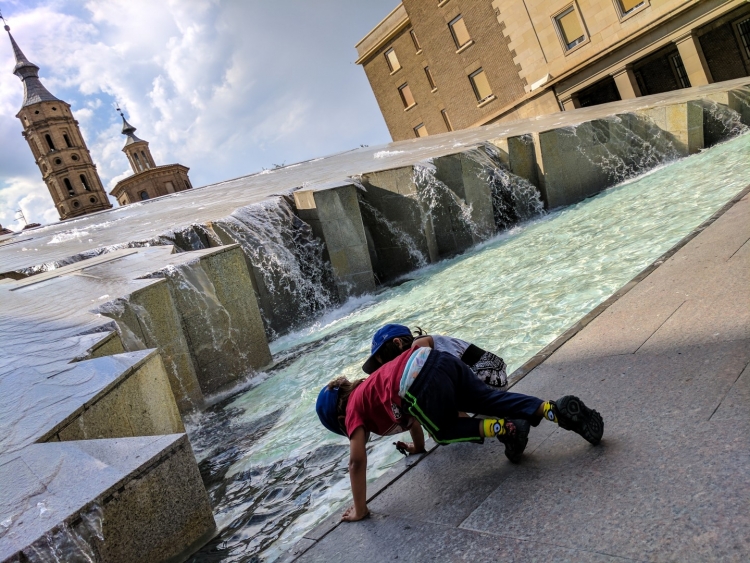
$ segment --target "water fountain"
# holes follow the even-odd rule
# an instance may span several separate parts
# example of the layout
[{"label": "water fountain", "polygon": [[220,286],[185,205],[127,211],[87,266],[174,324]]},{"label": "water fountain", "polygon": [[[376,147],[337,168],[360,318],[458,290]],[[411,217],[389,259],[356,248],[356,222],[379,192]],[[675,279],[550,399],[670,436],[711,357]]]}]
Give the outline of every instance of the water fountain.
[{"label": "water fountain", "polygon": [[[746,81],[736,81],[507,124],[499,124],[335,155],[0,238],[0,316],[1,480],[18,484],[2,506],[0,562],[51,556],[64,545],[86,558],[131,561],[180,557],[204,544],[218,525],[219,535],[194,560],[248,561],[260,554],[271,560],[333,510],[345,495],[344,444],[318,427],[310,413],[317,389],[334,374],[357,376],[373,329],[393,320],[467,338],[501,352],[514,368],[607,296],[742,188],[750,149],[747,134],[696,155],[705,146],[742,132],[750,119]],[[369,445],[375,476],[385,471],[397,459],[388,441]],[[101,533],[71,532],[94,505],[102,510]],[[124,520],[144,498],[150,498],[151,513]],[[19,469],[22,465],[46,468],[47,482]],[[106,478],[92,479],[88,468],[107,467]],[[270,359],[267,338],[278,364],[259,374]],[[183,434],[182,414],[188,424],[193,449]],[[248,390],[225,395],[232,386],[250,384]]]}]

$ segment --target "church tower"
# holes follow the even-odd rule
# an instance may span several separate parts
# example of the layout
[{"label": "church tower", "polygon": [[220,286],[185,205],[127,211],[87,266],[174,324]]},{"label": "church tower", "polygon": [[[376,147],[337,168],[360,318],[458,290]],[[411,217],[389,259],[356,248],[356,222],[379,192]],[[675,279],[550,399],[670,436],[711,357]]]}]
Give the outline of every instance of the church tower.
[{"label": "church tower", "polygon": [[27,141],[61,218],[66,219],[112,208],[82,135],[68,104],[52,95],[43,85],[38,76],[39,68],[25,57],[10,32],[10,27],[5,24],[4,29],[8,32],[16,61],[14,72],[24,84],[24,99],[21,109],[16,116],[23,125],[23,136]]},{"label": "church tower", "polygon": [[139,138],[135,134],[136,128],[127,121],[122,111],[118,107],[123,123],[122,132],[127,138],[123,150],[128,159],[134,174],[117,183],[110,193],[122,205],[139,202],[192,188],[188,175],[189,168],[179,164],[157,166],[150,152],[148,142]]}]

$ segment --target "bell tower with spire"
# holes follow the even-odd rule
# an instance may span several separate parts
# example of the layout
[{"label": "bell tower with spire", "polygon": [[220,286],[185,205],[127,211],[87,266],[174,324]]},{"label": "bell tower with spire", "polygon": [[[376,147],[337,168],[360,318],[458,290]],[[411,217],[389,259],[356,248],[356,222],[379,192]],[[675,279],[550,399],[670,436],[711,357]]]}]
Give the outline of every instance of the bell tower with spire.
[{"label": "bell tower with spire", "polygon": [[117,183],[110,193],[122,205],[143,201],[192,188],[188,175],[189,168],[179,164],[173,164],[157,166],[150,152],[148,142],[139,138],[135,134],[136,128],[127,121],[124,114],[118,106],[117,110],[122,118],[122,134],[127,137],[123,150],[127,157],[134,174]]},{"label": "bell tower with spire", "polygon": [[66,219],[111,208],[109,201],[78,125],[67,103],[57,98],[44,87],[38,76],[39,67],[27,59],[10,33],[10,26],[5,24],[16,59],[14,74],[20,78],[24,87],[24,97],[22,107],[16,116],[23,125],[23,136],[27,141],[61,218]]}]

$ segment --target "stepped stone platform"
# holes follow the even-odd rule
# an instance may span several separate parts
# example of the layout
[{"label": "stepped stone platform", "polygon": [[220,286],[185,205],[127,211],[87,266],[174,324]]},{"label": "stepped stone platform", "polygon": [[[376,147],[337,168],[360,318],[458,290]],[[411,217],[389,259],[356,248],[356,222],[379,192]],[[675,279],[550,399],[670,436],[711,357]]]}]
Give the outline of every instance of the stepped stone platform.
[{"label": "stepped stone platform", "polygon": [[605,421],[604,439],[595,448],[576,435],[543,421],[532,433],[523,461],[517,465],[508,463],[498,442],[431,447],[427,454],[402,461],[399,467],[369,488],[371,519],[349,524],[337,522],[338,514],[308,534],[289,557],[301,562],[394,560],[413,561],[696,561],[745,561],[750,550],[750,473],[750,422],[746,414],[750,391],[750,187],[708,224],[698,229],[678,251],[659,260],[603,306],[586,317],[580,327],[549,347],[545,360],[532,369],[516,372],[514,391],[552,399],[574,392],[602,413]]},{"label": "stepped stone platform", "polygon": [[[216,530],[212,512],[180,415],[201,407],[205,396],[232,385],[270,362],[271,358],[244,256],[236,245],[188,253],[175,253],[171,246],[119,250],[30,277],[0,280],[0,476],[0,561],[36,561],[61,550],[72,560],[147,562],[184,558],[208,540]],[[91,530],[91,517],[99,523]]]}]

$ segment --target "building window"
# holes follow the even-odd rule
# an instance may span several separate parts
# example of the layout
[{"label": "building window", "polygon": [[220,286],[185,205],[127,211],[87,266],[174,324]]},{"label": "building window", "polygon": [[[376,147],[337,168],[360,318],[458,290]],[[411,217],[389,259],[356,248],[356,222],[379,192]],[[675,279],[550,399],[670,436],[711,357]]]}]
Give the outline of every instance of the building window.
[{"label": "building window", "polygon": [[738,23],[737,25],[738,31],[746,54],[750,59],[750,17]]},{"label": "building window", "polygon": [[443,109],[442,111],[441,109],[441,115],[448,131],[453,131],[453,127],[451,123],[448,115],[447,110]]},{"label": "building window", "polygon": [[415,47],[417,51],[421,51],[421,47],[419,43],[418,39],[414,30],[412,28],[409,33]]},{"label": "building window", "polygon": [[682,61],[679,52],[670,57],[672,63],[679,81],[681,88],[687,88],[691,86],[686,70]]},{"label": "building window", "polygon": [[586,38],[578,15],[574,7],[570,7],[554,18],[560,35],[565,46],[566,50],[570,50],[577,45],[583,42]]},{"label": "building window", "polygon": [[627,15],[633,12],[637,9],[645,4],[647,0],[615,0],[618,2],[621,13],[621,17]]},{"label": "building window", "polygon": [[419,138],[428,136],[428,132],[423,122],[414,128],[414,130],[415,136]]},{"label": "building window", "polygon": [[68,148],[72,148],[73,145],[72,145],[70,140],[67,134],[63,134],[63,137],[66,144]]},{"label": "building window", "polygon": [[64,178],[63,182],[68,192],[69,196],[74,196],[75,194],[74,190],[70,181],[68,178]]},{"label": "building window", "polygon": [[46,134],[45,137],[47,143],[50,150],[50,151],[54,151],[55,149],[51,136],[48,134]]},{"label": "building window", "polygon": [[86,191],[91,191],[90,187],[85,176],[86,175],[80,175],[80,179],[81,183]]},{"label": "building window", "polygon": [[430,71],[429,66],[425,66],[424,69],[425,74],[431,89],[433,90],[437,89],[432,75]]},{"label": "building window", "polygon": [[143,158],[144,165],[146,169],[150,168],[150,163],[147,157],[146,156],[144,151],[141,151],[141,154]]},{"label": "building window", "polygon": [[448,24],[455,43],[456,47],[460,48],[468,44],[471,40],[469,34],[462,16],[459,15]]},{"label": "building window", "polygon": [[133,154],[138,170],[143,171],[144,169],[141,163],[137,153],[134,152]]},{"label": "building window", "polygon": [[482,102],[492,96],[492,92],[484,70],[480,68],[469,76],[470,81],[478,102]]},{"label": "building window", "polygon": [[140,199],[143,200],[148,200],[149,198],[149,196],[147,192],[145,191],[141,191],[139,194]]},{"label": "building window", "polygon": [[400,95],[405,109],[407,109],[415,105],[416,103],[409,87],[406,83],[401,86],[398,89]]},{"label": "building window", "polygon": [[390,48],[384,53],[386,61],[390,70],[392,73],[398,71],[401,67],[394,49]]},{"label": "building window", "polygon": [[96,198],[92,196],[92,197],[89,198],[90,203],[95,204],[97,202]]}]

